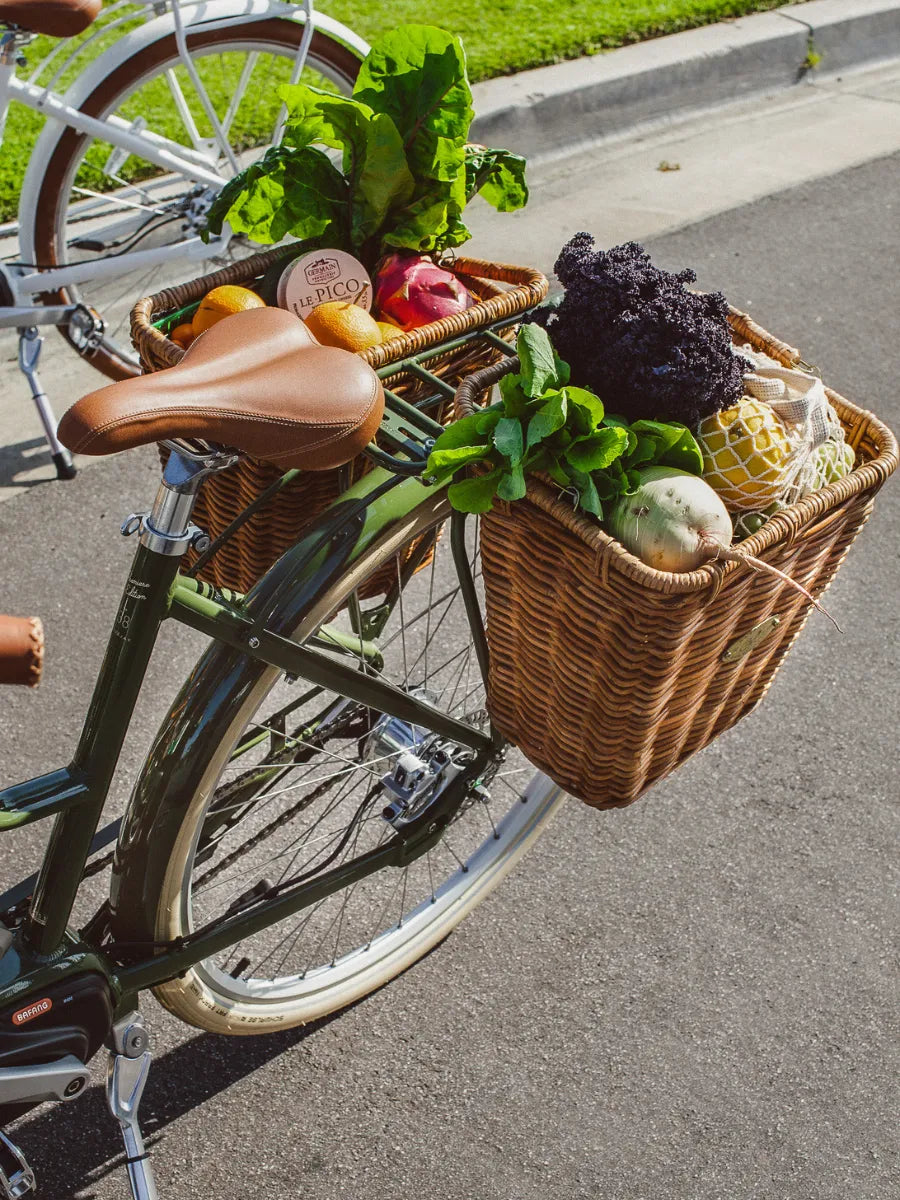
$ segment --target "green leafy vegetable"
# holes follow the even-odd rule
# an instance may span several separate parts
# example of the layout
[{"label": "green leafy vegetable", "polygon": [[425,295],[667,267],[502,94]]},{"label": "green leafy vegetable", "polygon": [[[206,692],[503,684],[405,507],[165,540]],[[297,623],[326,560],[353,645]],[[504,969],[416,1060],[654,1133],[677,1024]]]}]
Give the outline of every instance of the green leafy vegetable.
[{"label": "green leafy vegetable", "polygon": [[627,443],[627,435],[624,430],[613,428],[602,428],[592,435],[580,438],[566,450],[566,460],[578,470],[589,473],[593,471],[605,469],[621,456]]},{"label": "green leafy vegetable", "polygon": [[565,423],[567,411],[567,399],[565,391],[551,392],[547,399],[528,424],[527,441],[528,447],[536,446],[562,428]]},{"label": "green leafy vegetable", "polygon": [[[388,247],[431,254],[464,244],[471,235],[462,218],[467,202],[479,192],[501,212],[521,208],[527,201],[523,159],[502,150],[466,146],[473,112],[462,43],[453,34],[427,25],[405,25],[390,31],[372,48],[362,66],[351,99],[303,85],[282,85],[277,91],[289,111],[282,144],[229,182],[211,206],[205,238],[220,233],[224,224],[264,245],[291,236],[302,240],[327,235],[331,245],[355,253],[371,269]],[[341,171],[315,146],[342,150]]]},{"label": "green leafy vegetable", "polygon": [[[323,152],[310,146],[295,150],[282,146],[271,148],[262,159],[226,185],[210,210],[210,228],[214,228],[215,213],[226,214],[234,234],[245,234],[258,241],[277,242],[289,234],[300,239],[315,238],[334,228],[344,229],[349,217],[349,199],[344,178]],[[219,219],[217,229],[222,230]]]},{"label": "green leafy vegetable", "polygon": [[527,488],[522,464],[519,462],[511,466],[509,471],[502,473],[497,489],[497,494],[500,499],[511,501],[522,499],[526,494]]},{"label": "green leafy vegetable", "polygon": [[466,189],[467,199],[478,193],[499,212],[513,211],[524,207],[528,200],[528,189],[525,180],[526,159],[505,150],[491,149],[478,145],[468,144],[466,148]]},{"label": "green leafy vegetable", "polygon": [[465,143],[474,113],[463,48],[459,39],[447,31],[424,25],[408,24],[389,31],[373,46],[361,67],[354,89],[354,99],[391,118],[401,136],[410,167],[418,179],[432,179],[452,183],[465,163]]},{"label": "green leafy vegetable", "polygon": [[498,469],[484,475],[476,476],[451,484],[448,490],[448,497],[452,506],[463,512],[478,513],[488,511],[492,506],[502,472]]},{"label": "green leafy vegetable", "polygon": [[494,429],[494,444],[499,453],[508,458],[513,465],[518,465],[522,460],[524,452],[522,423],[514,417],[501,417]]},{"label": "green leafy vegetable", "polygon": [[576,499],[581,508],[602,520],[604,504],[635,491],[642,479],[637,464],[661,464],[675,458],[694,466],[682,468],[700,473],[703,459],[690,432],[683,426],[642,420],[631,426],[617,416],[607,416],[601,399],[585,389],[568,386],[568,366],[556,356],[545,329],[537,325],[525,325],[519,332],[517,343],[520,371],[500,379],[500,402],[486,411],[469,415],[447,429],[436,441],[427,468],[435,482],[445,483],[464,467],[477,466],[477,474],[452,483],[447,492],[452,505],[465,512],[488,512],[496,498],[511,503],[526,496],[528,473],[541,473]]},{"label": "green leafy vegetable", "polygon": [[342,169],[348,195],[350,218],[349,240],[352,245],[361,245],[378,230],[392,209],[409,201],[414,191],[414,181],[407,163],[400,134],[390,118],[356,101],[299,85],[287,85],[281,90],[292,117],[286,127],[286,139],[302,144],[308,137],[332,148],[342,149]]},{"label": "green leafy vegetable", "polygon": [[553,350],[545,331],[536,326],[526,325],[521,329],[517,342],[517,350],[520,362],[519,385],[528,397],[535,398],[544,394],[551,382],[556,380],[557,376],[556,362]]}]

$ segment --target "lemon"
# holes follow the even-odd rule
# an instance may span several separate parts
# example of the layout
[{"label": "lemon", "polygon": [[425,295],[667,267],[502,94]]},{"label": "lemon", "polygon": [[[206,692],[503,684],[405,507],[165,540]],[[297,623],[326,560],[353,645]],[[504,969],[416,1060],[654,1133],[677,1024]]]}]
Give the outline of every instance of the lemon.
[{"label": "lemon", "polygon": [[224,318],[236,312],[254,308],[265,307],[263,300],[255,293],[248,289],[235,285],[223,285],[211,290],[203,299],[193,316],[192,325],[193,334],[197,336]]},{"label": "lemon", "polygon": [[381,339],[383,343],[404,336],[404,331],[397,326],[387,321],[380,320],[376,322],[381,333]]},{"label": "lemon", "polygon": [[320,344],[358,352],[382,343],[382,333],[378,324],[368,311],[350,301],[326,301],[314,307],[304,320],[307,327]]},{"label": "lemon", "polygon": [[736,405],[707,417],[699,426],[697,437],[703,456],[703,477],[731,511],[762,510],[778,498],[790,481],[795,464],[793,444],[784,425],[769,405],[745,395]]}]

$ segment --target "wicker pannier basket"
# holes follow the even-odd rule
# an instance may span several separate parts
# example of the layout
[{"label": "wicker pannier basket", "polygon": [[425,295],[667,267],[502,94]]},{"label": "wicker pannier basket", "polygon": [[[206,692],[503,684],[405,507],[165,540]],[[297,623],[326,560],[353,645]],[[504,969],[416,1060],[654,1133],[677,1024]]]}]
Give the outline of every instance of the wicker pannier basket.
[{"label": "wicker pannier basket", "polygon": [[[801,594],[776,578],[733,562],[711,563],[690,573],[664,573],[644,565],[548,484],[531,477],[526,498],[512,505],[497,504],[480,519],[490,662],[488,700],[492,721],[532,762],[573,795],[600,809],[626,805],[759,704],[786,652],[803,627],[811,606]],[[827,587],[872,509],[874,495],[897,464],[897,443],[890,431],[874,416],[828,390],[857,458],[851,474],[778,513],[738,547],[773,564],[817,595]],[[789,366],[800,362],[800,354],[733,309],[730,319],[735,342],[749,343]],[[465,380],[457,391],[457,417],[472,412],[486,389],[519,364],[514,360],[482,370]]]},{"label": "wicker pannier basket", "polygon": [[[214,585],[245,593],[342,491],[349,475],[338,470],[303,472],[249,518],[201,569],[201,578]],[[453,271],[479,300],[466,312],[429,324],[362,353],[375,370],[436,346],[444,341],[531,309],[547,295],[547,278],[533,269],[458,257],[442,264]],[[132,339],[146,373],[176,365],[185,353],[166,334],[180,320],[185,320],[208,291],[225,283],[252,287],[280,260],[288,261],[293,251],[281,249],[257,254],[214,273],[139,300],[131,312]],[[214,539],[220,536],[240,512],[284,474],[278,467],[243,455],[235,467],[210,478],[201,490],[193,519]],[[502,352],[481,341],[428,361],[428,370],[453,385],[473,371],[503,357]],[[412,404],[431,393],[429,385],[411,375],[391,382],[391,389]],[[350,480],[369,469],[369,462],[362,455],[349,466]],[[452,417],[452,400],[429,414],[442,422]],[[375,579],[366,590],[373,594],[381,589]],[[194,560],[189,554],[186,567]]]}]

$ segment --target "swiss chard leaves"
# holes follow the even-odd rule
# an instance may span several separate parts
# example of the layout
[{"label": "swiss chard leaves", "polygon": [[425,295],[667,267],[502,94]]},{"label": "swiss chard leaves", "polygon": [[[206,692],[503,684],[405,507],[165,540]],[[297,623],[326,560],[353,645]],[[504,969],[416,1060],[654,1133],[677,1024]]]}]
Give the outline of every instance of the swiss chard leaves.
[{"label": "swiss chard leaves", "polygon": [[446,31],[425,25],[407,24],[385,34],[371,50],[362,65],[354,89],[354,98],[391,117],[400,133],[411,165],[418,175],[449,180],[455,178],[454,163],[466,140],[473,115],[463,48],[458,38]]},{"label": "swiss chard leaves", "polygon": [[349,193],[346,180],[322,151],[308,145],[300,149],[284,147],[271,148],[260,162],[252,166],[229,182],[211,207],[207,226],[214,235],[221,232],[223,221],[227,219],[234,233],[246,235],[256,242],[275,243],[290,235],[301,240],[315,238],[334,228],[345,229],[350,213]]},{"label": "swiss chard leaves", "polygon": [[[504,151],[466,147],[473,112],[462,44],[453,34],[427,25],[406,25],[390,31],[373,47],[362,66],[352,100],[303,85],[285,85],[277,90],[289,110],[283,143],[228,183],[212,206],[206,236],[220,233],[224,222],[257,242],[270,243],[288,236],[307,239],[329,231],[331,244],[358,254],[370,270],[387,247],[430,253],[462,245],[471,235],[462,218],[467,201],[480,190],[499,211],[511,211],[527,202],[523,160]],[[341,149],[343,187],[338,198],[335,179],[324,179],[324,168],[317,164],[313,179],[306,176],[316,144]]]},{"label": "swiss chard leaves", "polygon": [[458,183],[448,184],[431,180],[431,185],[418,193],[411,202],[393,214],[389,229],[381,234],[383,247],[414,250],[420,253],[432,253],[464,244],[472,235],[461,219],[465,201],[463,192]]},{"label": "swiss chard leaves", "polygon": [[392,119],[358,102],[302,85],[286,85],[278,90],[290,113],[285,135],[297,144],[310,139],[342,151],[342,167],[350,202],[349,245],[360,246],[379,229],[392,209],[409,202],[414,190],[414,181],[409,169],[399,133]]},{"label": "swiss chard leaves", "polygon": [[465,147],[466,194],[468,199],[478,194],[497,211],[503,212],[514,211],[525,206],[528,200],[528,189],[525,180],[526,159],[507,151],[469,144]]}]

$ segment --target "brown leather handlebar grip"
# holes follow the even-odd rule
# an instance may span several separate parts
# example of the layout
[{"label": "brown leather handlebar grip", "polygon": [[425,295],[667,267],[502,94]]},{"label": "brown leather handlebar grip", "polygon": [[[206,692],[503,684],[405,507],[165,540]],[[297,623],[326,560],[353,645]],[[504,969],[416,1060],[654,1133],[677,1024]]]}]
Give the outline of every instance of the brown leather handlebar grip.
[{"label": "brown leather handlebar grip", "polygon": [[0,615],[0,684],[18,684],[35,687],[41,678],[44,654],[44,636],[42,624],[39,618],[22,618]]}]

